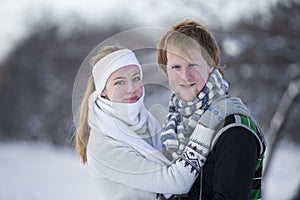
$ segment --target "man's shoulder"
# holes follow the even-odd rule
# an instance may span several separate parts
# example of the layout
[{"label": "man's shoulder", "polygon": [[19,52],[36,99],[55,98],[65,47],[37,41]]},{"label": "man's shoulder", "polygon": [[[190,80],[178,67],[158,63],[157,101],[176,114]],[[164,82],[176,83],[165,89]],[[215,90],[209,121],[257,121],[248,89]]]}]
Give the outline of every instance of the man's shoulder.
[{"label": "man's shoulder", "polygon": [[219,128],[215,137],[213,140],[212,144],[215,145],[221,138],[232,137],[233,134],[237,138],[254,138],[257,142],[260,148],[260,153],[264,152],[266,147],[264,136],[262,132],[262,131],[257,123],[252,117],[248,117],[240,114],[235,114],[227,116],[223,122],[222,127]]}]

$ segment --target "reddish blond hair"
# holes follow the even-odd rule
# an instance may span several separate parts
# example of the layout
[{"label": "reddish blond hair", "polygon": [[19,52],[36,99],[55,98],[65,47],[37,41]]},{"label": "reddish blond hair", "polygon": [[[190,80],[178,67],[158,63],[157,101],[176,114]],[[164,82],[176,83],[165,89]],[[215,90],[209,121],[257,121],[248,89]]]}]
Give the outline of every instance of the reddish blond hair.
[{"label": "reddish blond hair", "polygon": [[174,47],[180,49],[184,50],[188,50],[191,46],[195,48],[200,48],[202,55],[207,62],[209,66],[213,67],[217,67],[219,63],[219,49],[218,45],[216,41],[212,35],[208,30],[208,29],[201,24],[193,20],[189,19],[181,22],[172,27],[161,39],[158,44],[157,56],[159,68],[166,73],[167,57],[167,52]]}]

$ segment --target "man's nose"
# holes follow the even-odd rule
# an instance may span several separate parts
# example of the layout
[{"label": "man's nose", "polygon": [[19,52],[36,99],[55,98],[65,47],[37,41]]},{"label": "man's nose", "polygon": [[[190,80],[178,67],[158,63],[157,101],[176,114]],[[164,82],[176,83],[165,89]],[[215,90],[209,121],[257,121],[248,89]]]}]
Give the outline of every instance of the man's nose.
[{"label": "man's nose", "polygon": [[192,73],[190,67],[185,67],[184,69],[183,67],[181,74],[182,78],[184,78],[186,80],[190,80],[192,76]]}]

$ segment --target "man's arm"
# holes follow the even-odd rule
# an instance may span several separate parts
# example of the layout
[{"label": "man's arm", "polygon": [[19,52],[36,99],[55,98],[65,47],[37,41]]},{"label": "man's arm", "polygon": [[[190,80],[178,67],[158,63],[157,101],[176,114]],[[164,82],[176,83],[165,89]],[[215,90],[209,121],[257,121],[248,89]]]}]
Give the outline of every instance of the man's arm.
[{"label": "man's arm", "polygon": [[250,190],[257,160],[259,151],[258,150],[259,146],[256,139],[254,135],[246,129],[242,127],[234,127],[225,131],[220,138],[214,150],[216,151],[214,175],[214,180],[213,191],[215,200],[220,199],[241,200],[245,199],[249,199]]}]

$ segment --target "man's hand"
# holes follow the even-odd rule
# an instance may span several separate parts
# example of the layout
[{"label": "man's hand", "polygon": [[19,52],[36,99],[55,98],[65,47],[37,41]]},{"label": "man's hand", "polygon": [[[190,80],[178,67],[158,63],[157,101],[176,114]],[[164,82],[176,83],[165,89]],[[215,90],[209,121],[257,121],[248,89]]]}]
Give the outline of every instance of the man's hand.
[{"label": "man's hand", "polygon": [[236,97],[225,97],[216,100],[212,102],[208,109],[205,111],[198,122],[202,125],[208,128],[215,130],[217,130],[217,127],[221,124],[219,123],[223,122],[226,117],[233,114],[240,114],[244,115],[248,117],[251,113],[243,103],[240,98]]}]

